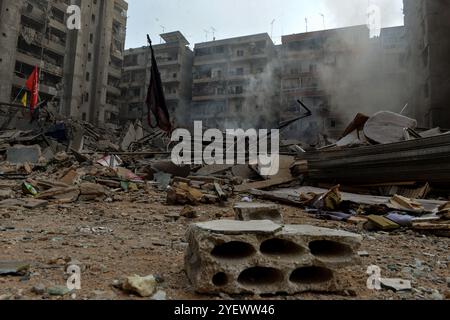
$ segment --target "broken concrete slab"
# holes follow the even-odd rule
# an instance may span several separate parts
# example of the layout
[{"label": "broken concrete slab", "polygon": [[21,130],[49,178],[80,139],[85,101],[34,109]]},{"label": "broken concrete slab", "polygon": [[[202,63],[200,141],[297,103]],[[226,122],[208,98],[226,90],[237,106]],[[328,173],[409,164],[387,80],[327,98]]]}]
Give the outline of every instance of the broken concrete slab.
[{"label": "broken concrete slab", "polygon": [[0,189],[0,200],[2,200],[14,198],[15,194],[12,189]]},{"label": "broken concrete slab", "polygon": [[152,161],[151,167],[156,171],[167,173],[172,175],[176,177],[180,177],[185,178],[189,176],[191,172],[191,170],[190,166],[186,165],[181,166],[175,165],[172,161],[168,160],[161,160],[153,162]]},{"label": "broken concrete slab", "polygon": [[[360,262],[356,252],[362,240],[361,236],[346,232],[310,226],[288,226],[277,228],[273,222],[267,221],[234,222],[228,221],[213,221],[211,222],[194,224],[188,229],[187,236],[189,245],[185,258],[185,268],[188,276],[196,291],[200,293],[216,293],[239,294],[247,293],[262,294],[275,294],[281,292],[292,294],[309,291],[332,292],[342,290],[338,279],[346,272],[341,268]],[[260,226],[260,222],[270,228],[252,228],[248,226]]]},{"label": "broken concrete slab", "polygon": [[77,200],[80,194],[80,191],[78,187],[69,187],[65,188],[57,187],[58,188],[53,188],[51,189],[38,194],[36,197],[38,199],[49,199],[58,200],[62,202],[73,202]]},{"label": "broken concrete slab", "polygon": [[412,290],[411,281],[407,280],[400,279],[380,278],[380,282],[382,286],[388,289],[391,289],[395,291],[407,291]]},{"label": "broken concrete slab", "polygon": [[270,220],[276,223],[281,224],[283,223],[283,219],[278,205],[274,204],[255,203],[255,202],[250,203],[246,202],[239,202],[234,206],[234,210],[236,215],[236,220],[246,221],[257,220]]},{"label": "broken concrete slab", "polygon": [[5,276],[9,275],[16,276],[21,276],[25,275],[28,271],[30,267],[30,264],[25,262],[9,261],[0,261],[0,276]]},{"label": "broken concrete slab", "polygon": [[208,165],[201,168],[196,172],[197,175],[206,176],[215,174],[220,173],[234,167],[234,165],[227,165],[225,164],[221,165],[215,164],[213,165]]},{"label": "broken concrete slab", "polygon": [[167,204],[180,204],[184,205],[186,204],[197,205],[204,200],[206,195],[199,190],[191,187],[187,183],[179,182],[170,187],[167,192]]},{"label": "broken concrete slab", "polygon": [[291,177],[293,176],[289,177],[283,176],[285,177],[275,177],[271,178],[268,180],[249,183],[243,184],[239,186],[236,186],[234,190],[237,192],[245,192],[252,189],[265,189],[276,186],[284,184],[289,183],[295,180],[295,178]]},{"label": "broken concrete slab", "polygon": [[39,145],[26,146],[22,145],[16,145],[7,149],[7,161],[12,164],[21,164],[25,163],[38,164],[42,154],[41,149]]},{"label": "broken concrete slab", "polygon": [[149,297],[153,295],[156,291],[156,287],[157,285],[155,277],[151,275],[144,277],[139,276],[135,275],[126,278],[121,288],[125,291],[139,295],[141,297]]},{"label": "broken concrete slab", "polygon": [[404,141],[404,129],[406,128],[415,129],[417,126],[417,121],[413,119],[391,112],[383,111],[377,113],[368,120],[367,121],[364,126],[364,133],[367,138],[377,143],[381,144],[385,144],[399,142]]},{"label": "broken concrete slab", "polygon": [[104,186],[99,184],[85,182],[80,185],[79,188],[80,193],[79,198],[80,201],[102,200],[106,197],[107,192]]},{"label": "broken concrete slab", "polygon": [[71,169],[60,179],[60,183],[61,182],[67,185],[71,185],[74,183],[78,176],[78,174],[75,169]]},{"label": "broken concrete slab", "polygon": [[0,207],[4,208],[19,207],[23,207],[29,209],[34,209],[43,207],[47,206],[48,202],[49,201],[35,199],[33,198],[26,198],[22,199],[8,199],[1,201],[0,202]]},{"label": "broken concrete slab", "polygon": [[272,234],[282,229],[282,226],[268,220],[252,221],[248,221],[222,220],[218,220],[214,221],[210,221],[196,224],[196,227],[205,231],[216,233],[227,234],[253,233],[258,234]]}]

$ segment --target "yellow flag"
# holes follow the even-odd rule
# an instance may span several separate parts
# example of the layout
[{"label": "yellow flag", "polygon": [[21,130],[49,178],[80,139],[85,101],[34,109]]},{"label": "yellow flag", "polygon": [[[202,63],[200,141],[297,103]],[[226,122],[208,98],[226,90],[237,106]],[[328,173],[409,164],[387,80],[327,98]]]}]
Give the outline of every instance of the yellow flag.
[{"label": "yellow flag", "polygon": [[27,107],[27,99],[28,101],[27,96],[27,92],[25,92],[23,96],[21,101],[24,107]]}]

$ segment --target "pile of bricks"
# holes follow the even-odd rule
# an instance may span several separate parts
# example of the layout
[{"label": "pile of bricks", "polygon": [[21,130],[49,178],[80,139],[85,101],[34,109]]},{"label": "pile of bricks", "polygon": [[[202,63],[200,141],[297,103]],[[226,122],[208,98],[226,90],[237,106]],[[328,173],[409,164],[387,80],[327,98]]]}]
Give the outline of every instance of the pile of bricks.
[{"label": "pile of bricks", "polygon": [[187,232],[187,237],[189,244],[185,259],[186,272],[196,291],[200,293],[255,294],[292,294],[310,291],[331,292],[340,291],[346,289],[340,287],[340,278],[344,267],[360,262],[357,253],[362,240],[361,236],[348,232],[303,225],[287,225],[283,226],[268,220],[250,221],[241,221],[222,220],[193,224]]}]

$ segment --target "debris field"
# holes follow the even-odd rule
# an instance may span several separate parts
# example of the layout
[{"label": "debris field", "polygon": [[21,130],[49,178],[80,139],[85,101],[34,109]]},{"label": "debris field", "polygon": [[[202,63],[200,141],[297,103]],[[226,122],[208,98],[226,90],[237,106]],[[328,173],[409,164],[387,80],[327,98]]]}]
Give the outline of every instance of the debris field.
[{"label": "debris field", "polygon": [[[370,117],[360,115],[351,123],[341,139],[327,146],[306,146],[301,143],[281,142],[280,169],[276,176],[262,176],[258,165],[174,165],[170,159],[170,139],[161,132],[144,130],[139,122],[129,124],[124,132],[102,130],[84,122],[61,121],[37,130],[26,131],[8,130],[0,132],[0,218],[0,299],[258,299],[450,299],[449,245],[450,225],[450,196],[448,163],[450,135],[438,129],[423,131],[416,128],[416,121],[397,114],[383,112]],[[74,267],[77,271],[79,288],[70,288]],[[373,266],[381,273],[371,283]]]}]

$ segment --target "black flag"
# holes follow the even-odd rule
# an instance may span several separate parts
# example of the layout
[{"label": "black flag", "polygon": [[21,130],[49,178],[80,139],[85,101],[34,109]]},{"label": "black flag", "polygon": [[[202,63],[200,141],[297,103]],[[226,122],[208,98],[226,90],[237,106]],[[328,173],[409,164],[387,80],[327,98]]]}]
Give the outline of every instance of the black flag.
[{"label": "black flag", "polygon": [[[169,133],[172,131],[172,126],[170,120],[170,116],[167,107],[165,98],[160,74],[158,69],[156,60],[150,37],[147,34],[147,38],[150,46],[151,52],[151,77],[150,84],[148,90],[147,96],[146,103],[148,107],[148,122],[151,127],[154,128],[158,127],[162,130]],[[156,126],[153,127],[151,123],[151,116],[152,112],[156,119]]]}]

